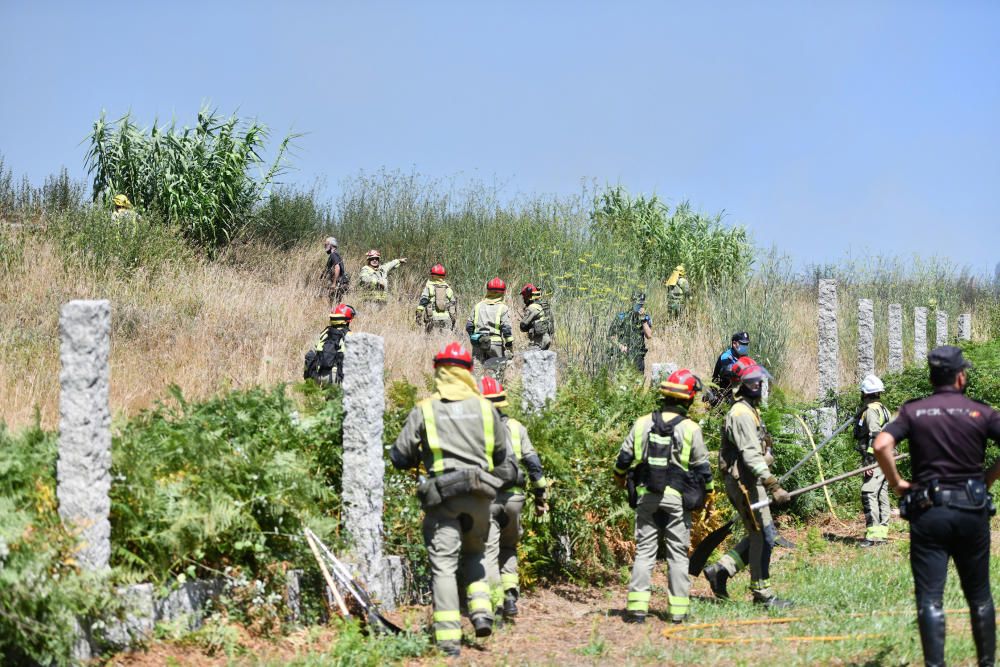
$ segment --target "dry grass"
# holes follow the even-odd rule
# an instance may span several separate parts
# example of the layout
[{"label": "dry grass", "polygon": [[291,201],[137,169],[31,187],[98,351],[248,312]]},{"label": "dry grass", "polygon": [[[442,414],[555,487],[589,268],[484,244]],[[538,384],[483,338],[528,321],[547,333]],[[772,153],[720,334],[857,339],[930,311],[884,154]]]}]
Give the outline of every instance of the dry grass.
[{"label": "dry grass", "polygon": [[[113,303],[112,374],[111,403],[114,416],[131,415],[165,396],[167,385],[176,384],[191,398],[202,398],[224,389],[299,380],[303,355],[325,325],[328,304],[314,284],[326,257],[313,246],[280,253],[249,247],[231,254],[223,263],[204,261],[165,267],[152,276],[140,270],[132,275],[101,274],[68,268],[55,242],[31,235],[25,241],[24,262],[7,273],[0,283],[0,335],[5,351],[0,357],[0,402],[4,407],[3,419],[12,429],[29,424],[37,407],[45,428],[58,425],[58,316],[60,305],[74,298],[108,298]],[[414,323],[415,298],[424,282],[424,268],[408,264],[394,271],[389,282],[396,296],[380,311],[348,298],[360,311],[352,329],[385,337],[388,377],[426,386],[430,371],[430,358],[448,337],[443,334],[427,336]],[[692,309],[682,319],[670,321],[653,293],[650,305],[655,327],[647,363],[674,360],[708,379],[716,356],[726,345],[706,313]],[[777,384],[795,396],[812,397],[816,391],[816,305],[811,291],[799,290],[787,305],[791,332],[785,372]],[[853,377],[853,350],[842,344],[842,380]],[[479,294],[459,294],[460,327]],[[509,290],[508,302],[516,314],[521,310],[516,288]],[[355,276],[361,258],[348,256],[348,268]],[[555,305],[557,320],[574,317]],[[517,363],[509,377],[517,383]],[[518,347],[525,339],[516,331]],[[466,340],[460,328],[456,339]]]}]

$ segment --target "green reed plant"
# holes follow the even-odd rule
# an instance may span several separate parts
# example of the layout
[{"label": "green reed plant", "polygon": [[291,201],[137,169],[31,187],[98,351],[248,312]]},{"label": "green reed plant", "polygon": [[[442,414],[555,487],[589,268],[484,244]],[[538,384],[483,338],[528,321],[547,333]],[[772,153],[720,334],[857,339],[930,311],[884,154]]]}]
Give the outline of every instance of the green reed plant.
[{"label": "green reed plant", "polygon": [[143,211],[155,211],[168,221],[179,224],[190,239],[206,247],[219,247],[243,233],[256,207],[264,198],[271,185],[286,169],[285,160],[293,135],[288,135],[279,144],[269,165],[262,157],[270,137],[269,128],[255,120],[242,120],[235,115],[225,118],[212,109],[202,108],[194,127],[161,126],[156,122],[148,129],[138,126],[129,114],[110,122],[103,115],[94,123],[85,162],[93,179],[93,199],[107,207],[115,194],[125,194]]}]

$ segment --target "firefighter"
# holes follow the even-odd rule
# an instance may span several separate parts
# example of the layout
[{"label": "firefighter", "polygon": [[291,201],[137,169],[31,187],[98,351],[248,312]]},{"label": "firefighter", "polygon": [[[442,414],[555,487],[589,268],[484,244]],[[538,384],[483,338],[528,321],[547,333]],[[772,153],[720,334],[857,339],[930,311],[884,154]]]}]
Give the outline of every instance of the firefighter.
[{"label": "firefighter", "polygon": [[458,343],[450,343],[434,357],[435,391],[432,397],[419,402],[410,413],[390,452],[391,463],[399,470],[424,466],[428,477],[420,483],[417,493],[425,513],[422,530],[431,565],[433,604],[433,633],[439,648],[447,655],[459,655],[462,636],[458,576],[460,564],[466,588],[469,615],[477,638],[492,634],[493,608],[484,560],[484,553],[490,526],[490,506],[499,488],[516,480],[517,472],[510,450],[510,437],[496,408],[480,395],[471,373],[473,362],[470,353]]},{"label": "firefighter", "polygon": [[454,329],[456,320],[457,300],[453,291],[449,284],[445,281],[446,271],[442,264],[436,264],[430,270],[430,279],[426,282],[416,309],[416,321],[419,326],[424,326],[427,332],[437,329]]},{"label": "firefighter", "polygon": [[790,607],[792,602],[776,597],[769,584],[770,560],[777,534],[768,506],[752,511],[750,505],[766,498],[769,492],[776,507],[790,502],[790,496],[770,470],[766,442],[768,436],[758,409],[762,394],[762,382],[770,377],[766,370],[751,359],[745,358],[747,363],[739,362],[737,372],[740,383],[736,393],[736,398],[726,417],[719,456],[728,499],[737,511],[748,534],[748,563],[738,556],[739,550],[733,550],[704,571],[714,594],[721,598],[728,598],[727,580],[748,564],[751,572],[750,586],[754,603],[773,608]]},{"label": "firefighter", "polygon": [[690,295],[690,286],[685,276],[685,270],[683,265],[677,265],[672,273],[664,283],[667,288],[668,306],[670,317],[675,317],[679,316],[682,310],[684,302]]},{"label": "firefighter", "polygon": [[548,350],[551,345],[554,328],[554,323],[548,304],[541,299],[542,295],[541,289],[528,282],[522,289],[520,293],[526,308],[525,313],[519,324],[519,329],[528,335],[530,349]]},{"label": "firefighter", "polygon": [[731,340],[731,346],[720,355],[716,361],[712,376],[712,381],[718,388],[718,392],[711,392],[709,401],[714,407],[726,399],[732,400],[732,394],[738,383],[733,367],[740,358],[747,356],[750,342],[749,334],[744,331],[733,333]]},{"label": "firefighter", "polygon": [[[519,583],[517,549],[522,533],[521,514],[526,499],[524,474],[519,467],[517,480],[503,487],[492,504],[490,530],[486,548],[486,565],[495,607],[502,605],[501,612],[505,620],[511,620],[518,615]],[[491,401],[500,413],[504,426],[508,430],[515,462],[527,472],[527,477],[534,499],[534,509],[536,516],[543,516],[548,510],[546,494],[548,484],[540,458],[532,445],[526,429],[522,423],[506,414],[508,403],[505,390],[499,382],[489,377],[484,377],[481,382],[483,397]]]},{"label": "firefighter", "polygon": [[[902,498],[900,512],[910,523],[910,562],[915,588],[918,626],[926,665],[944,665],[945,623],[943,596],[949,558],[953,559],[970,612],[970,619],[979,665],[994,665],[996,637],[994,605],[990,585],[990,517],[996,512],[988,489],[1000,476],[1000,460],[984,471],[986,440],[1000,441],[1000,413],[990,406],[964,396],[969,384],[967,370],[970,366],[957,346],[940,346],[928,353],[932,395],[903,403],[897,415],[874,439],[874,454],[893,491]],[[909,438],[913,480],[902,480],[893,458],[897,444]]]},{"label": "firefighter", "polygon": [[466,324],[466,330],[469,335],[475,359],[481,363],[488,374],[502,380],[503,369],[507,362],[513,355],[513,338],[510,320],[510,310],[503,300],[506,288],[505,282],[497,276],[486,284],[486,297],[475,305]]},{"label": "firefighter", "polygon": [[346,336],[350,333],[349,329],[356,312],[352,306],[345,304],[339,304],[331,310],[329,317],[329,325],[321,334],[314,349],[306,353],[305,360],[304,379],[313,379],[322,384],[341,384],[343,380],[343,356]]},{"label": "firefighter", "polygon": [[113,207],[111,217],[114,222],[133,222],[139,218],[134,209],[133,204],[125,194],[118,194],[113,197],[112,203]]},{"label": "firefighter", "polygon": [[328,257],[324,270],[320,276],[323,281],[328,292],[329,298],[332,303],[339,303],[346,291],[349,283],[343,260],[338,250],[338,243],[335,237],[330,236],[325,239],[323,245]]},{"label": "firefighter", "polygon": [[359,272],[359,281],[366,301],[378,304],[384,304],[387,298],[388,276],[391,271],[402,264],[406,263],[407,258],[393,259],[382,266],[380,251],[372,249],[366,253],[366,263]]},{"label": "firefighter", "polygon": [[620,356],[625,358],[641,373],[645,373],[645,357],[648,350],[646,342],[652,338],[651,319],[645,308],[645,294],[639,294],[634,297],[633,309],[628,313],[623,312],[618,314],[612,324],[609,334],[612,356],[616,357]]},{"label": "firefighter", "polygon": [[[875,438],[888,422],[891,414],[880,402],[880,397],[885,388],[880,378],[873,374],[868,374],[861,383],[861,408],[856,416],[853,435],[864,466],[875,463],[873,444]],[[884,474],[877,468],[864,473],[861,489],[861,500],[866,522],[866,535],[859,545],[866,548],[887,542],[890,511],[888,487]]]},{"label": "firefighter", "polygon": [[660,407],[650,415],[640,417],[628,432],[614,466],[614,477],[619,486],[625,487],[627,474],[632,474],[638,497],[635,522],[636,556],[628,589],[625,622],[644,623],[649,608],[651,579],[660,537],[665,535],[669,578],[668,596],[670,620],[679,624],[687,618],[689,607],[690,576],[688,572],[688,551],[690,543],[691,511],[705,506],[707,494],[714,497],[714,482],[700,426],[687,415],[696,394],[702,389],[700,379],[685,368],[673,373],[659,385]]}]

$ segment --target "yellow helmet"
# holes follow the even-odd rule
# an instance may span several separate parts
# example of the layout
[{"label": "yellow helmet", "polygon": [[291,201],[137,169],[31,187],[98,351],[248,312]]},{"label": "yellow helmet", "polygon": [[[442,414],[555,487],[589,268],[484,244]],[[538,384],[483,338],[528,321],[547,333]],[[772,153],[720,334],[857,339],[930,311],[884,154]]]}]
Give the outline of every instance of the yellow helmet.
[{"label": "yellow helmet", "polygon": [[116,194],[113,199],[113,203],[115,207],[120,208],[131,209],[133,205],[125,194]]},{"label": "yellow helmet", "polygon": [[675,268],[679,276],[685,276],[685,269],[683,265],[679,265]]}]

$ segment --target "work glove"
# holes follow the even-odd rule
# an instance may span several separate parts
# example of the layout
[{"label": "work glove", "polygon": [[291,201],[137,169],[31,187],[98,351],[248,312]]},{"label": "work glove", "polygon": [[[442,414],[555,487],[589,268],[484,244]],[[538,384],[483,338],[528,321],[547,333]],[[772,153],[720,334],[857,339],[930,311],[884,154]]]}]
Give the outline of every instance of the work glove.
[{"label": "work glove", "polygon": [[769,477],[763,480],[763,484],[766,489],[772,496],[773,502],[776,506],[782,506],[791,503],[791,496],[786,490],[782,488],[779,481],[774,475],[770,475]]},{"label": "work glove", "polygon": [[616,472],[613,473],[614,481],[615,485],[620,489],[624,489],[626,485],[626,477],[624,474],[620,474]]},{"label": "work glove", "polygon": [[711,513],[715,507],[715,502],[717,498],[717,492],[713,490],[706,492],[706,500],[705,502],[704,513],[707,514]]}]

